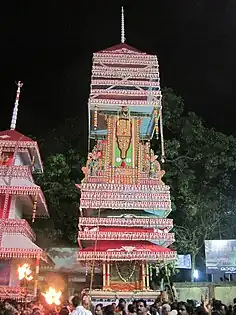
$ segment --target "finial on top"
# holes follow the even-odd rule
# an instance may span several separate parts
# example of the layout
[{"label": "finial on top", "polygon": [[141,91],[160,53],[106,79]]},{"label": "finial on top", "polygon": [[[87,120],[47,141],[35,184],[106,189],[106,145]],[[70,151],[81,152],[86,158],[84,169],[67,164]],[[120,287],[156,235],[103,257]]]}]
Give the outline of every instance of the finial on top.
[{"label": "finial on top", "polygon": [[13,111],[11,123],[10,128],[11,130],[15,130],[16,126],[18,112],[19,100],[21,89],[21,88],[23,85],[24,84],[20,81],[17,82],[17,88],[18,86],[17,90],[15,102]]},{"label": "finial on top", "polygon": [[121,12],[121,43],[124,43],[125,41],[125,31],[124,16],[124,9],[122,5]]}]

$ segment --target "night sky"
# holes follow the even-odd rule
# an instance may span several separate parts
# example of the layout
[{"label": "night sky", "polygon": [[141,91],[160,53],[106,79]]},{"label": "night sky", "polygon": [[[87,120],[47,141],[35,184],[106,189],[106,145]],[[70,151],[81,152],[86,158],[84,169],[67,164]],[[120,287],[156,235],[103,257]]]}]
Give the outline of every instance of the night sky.
[{"label": "night sky", "polygon": [[236,1],[187,0],[137,1],[114,1],[115,5],[111,6],[113,2],[97,1],[95,5],[88,1],[56,1],[52,0],[40,1],[9,0],[2,3],[0,13],[0,37],[1,41],[0,76],[0,129],[9,129],[11,116],[16,90],[15,81],[20,80],[24,82],[21,98],[17,129],[27,135],[44,136],[50,129],[60,126],[67,117],[79,116],[85,119],[84,125],[78,124],[78,131],[87,130],[87,101],[89,89],[92,53],[120,43],[120,6],[124,4],[125,14],[126,43],[139,49],[157,55],[159,59],[161,75],[161,85],[171,87],[185,99],[186,107],[202,116],[208,126],[212,126],[220,131],[236,134],[235,120],[236,114],[235,88],[236,56]]}]

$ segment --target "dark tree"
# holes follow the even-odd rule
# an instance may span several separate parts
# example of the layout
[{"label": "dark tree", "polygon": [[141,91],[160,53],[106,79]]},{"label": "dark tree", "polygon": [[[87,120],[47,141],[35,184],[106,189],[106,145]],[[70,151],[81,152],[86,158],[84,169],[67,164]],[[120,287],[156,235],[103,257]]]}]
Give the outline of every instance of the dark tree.
[{"label": "dark tree", "polygon": [[[194,272],[196,257],[203,247],[205,239],[225,237],[228,231],[225,227],[227,221],[235,217],[235,208],[236,202],[235,195],[236,187],[235,183],[236,173],[236,138],[215,131],[214,129],[205,127],[202,119],[192,112],[188,113],[184,113],[184,104],[182,98],[175,95],[172,89],[164,89],[163,108],[163,113],[166,139],[166,164],[162,166],[167,170],[166,183],[171,186],[171,191],[174,211],[173,216],[175,223],[176,240],[175,245],[179,253],[192,254],[192,270]],[[235,237],[234,228],[231,228],[232,235],[227,234],[227,237]]]},{"label": "dark tree", "polygon": [[[84,161],[76,151],[71,149],[65,154],[50,155],[45,161],[44,168],[44,174],[37,176],[36,181],[42,188],[46,198],[51,219],[44,222],[40,221],[36,222],[36,226],[41,228],[37,229],[39,237],[45,242],[44,237],[46,234],[50,239],[50,245],[56,242],[66,242],[70,244],[77,242],[77,233],[79,201],[80,195],[78,190],[75,186],[75,184],[80,182],[82,174],[81,173],[81,168],[84,163]],[[44,227],[42,228],[42,223]]]}]

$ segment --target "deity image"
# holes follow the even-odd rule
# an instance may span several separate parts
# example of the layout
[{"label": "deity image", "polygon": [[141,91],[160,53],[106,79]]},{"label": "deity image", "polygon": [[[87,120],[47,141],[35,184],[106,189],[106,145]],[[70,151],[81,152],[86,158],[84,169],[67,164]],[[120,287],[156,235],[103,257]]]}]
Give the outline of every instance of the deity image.
[{"label": "deity image", "polygon": [[82,167],[82,170],[85,175],[90,174],[88,175],[96,176],[97,172],[97,171],[101,170],[102,166],[102,152],[100,151],[96,145],[95,145],[92,151],[88,154],[88,158],[87,162],[86,167]]},{"label": "deity image", "polygon": [[125,118],[121,118],[117,121],[116,128],[116,135],[118,147],[120,151],[120,156],[122,160],[126,160],[125,159],[127,155],[127,152],[130,146],[132,135],[132,124],[130,120]]},{"label": "deity image", "polygon": [[161,184],[163,184],[162,179],[163,175],[164,177],[165,171],[163,170],[161,170],[161,166],[158,160],[157,161],[158,157],[150,147],[150,143],[148,142],[146,142],[144,146],[144,158],[143,171],[149,173],[149,176],[152,178],[158,178]]}]

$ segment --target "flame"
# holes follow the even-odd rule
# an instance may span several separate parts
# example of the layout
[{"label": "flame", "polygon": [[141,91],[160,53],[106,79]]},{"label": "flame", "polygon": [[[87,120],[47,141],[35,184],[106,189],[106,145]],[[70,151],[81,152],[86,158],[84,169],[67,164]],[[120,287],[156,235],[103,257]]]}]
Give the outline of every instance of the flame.
[{"label": "flame", "polygon": [[25,280],[29,281],[33,280],[32,272],[30,268],[30,265],[26,263],[24,264],[23,265],[18,267],[18,276],[19,280],[27,279]]},{"label": "flame", "polygon": [[60,298],[62,294],[62,292],[60,291],[56,291],[54,288],[50,287],[48,291],[44,293],[41,294],[45,297],[46,302],[50,305],[53,304],[60,305],[61,303]]}]

